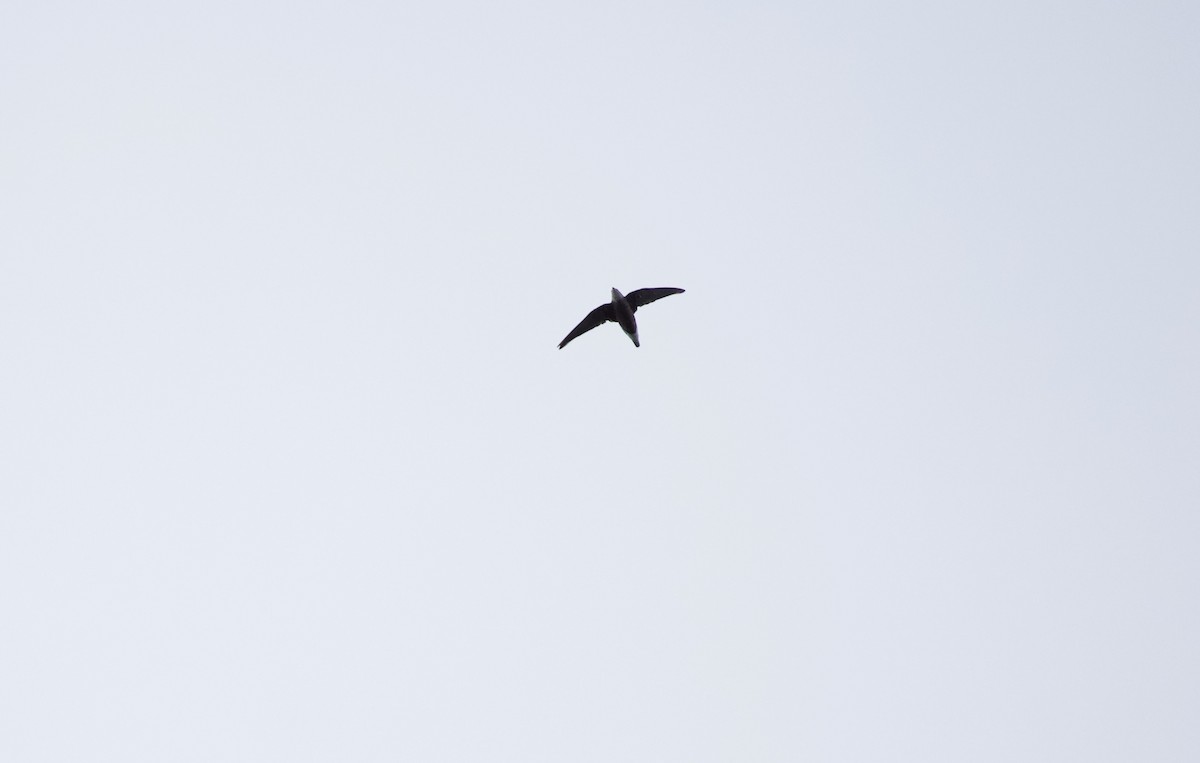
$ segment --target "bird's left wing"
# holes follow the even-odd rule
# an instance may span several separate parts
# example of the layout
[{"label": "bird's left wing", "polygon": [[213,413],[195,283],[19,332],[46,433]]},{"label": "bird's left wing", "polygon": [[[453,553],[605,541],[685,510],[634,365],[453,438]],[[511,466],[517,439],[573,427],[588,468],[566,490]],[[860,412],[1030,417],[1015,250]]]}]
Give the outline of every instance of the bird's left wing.
[{"label": "bird's left wing", "polygon": [[639,289],[629,293],[625,297],[632,307],[637,308],[670,295],[682,293],[686,290],[681,288],[667,287],[657,287]]}]

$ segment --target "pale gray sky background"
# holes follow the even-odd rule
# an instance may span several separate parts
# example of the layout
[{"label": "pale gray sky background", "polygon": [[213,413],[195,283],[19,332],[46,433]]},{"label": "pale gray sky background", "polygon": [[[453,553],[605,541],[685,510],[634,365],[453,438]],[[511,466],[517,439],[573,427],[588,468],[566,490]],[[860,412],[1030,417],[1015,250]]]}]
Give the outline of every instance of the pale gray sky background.
[{"label": "pale gray sky background", "polygon": [[[1200,758],[1200,139],[1200,5],[1184,2],[666,3],[12,2],[0,7],[0,760],[14,761],[1194,761]],[[688,291],[640,311],[641,349],[609,325],[557,351],[556,343],[613,288],[683,286]]]}]

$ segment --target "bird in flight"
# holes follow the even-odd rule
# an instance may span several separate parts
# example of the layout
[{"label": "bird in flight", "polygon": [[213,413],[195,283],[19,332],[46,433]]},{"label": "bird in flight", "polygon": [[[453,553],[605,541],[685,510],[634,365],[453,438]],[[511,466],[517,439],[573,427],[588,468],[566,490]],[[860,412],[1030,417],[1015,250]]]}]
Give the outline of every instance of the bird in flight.
[{"label": "bird in flight", "polygon": [[675,294],[683,293],[685,289],[668,287],[638,289],[624,296],[615,287],[611,291],[612,298],[610,303],[604,304],[592,310],[558,345],[560,349],[579,336],[609,321],[617,322],[636,347],[640,347],[637,324],[634,315],[638,308],[665,297]]}]

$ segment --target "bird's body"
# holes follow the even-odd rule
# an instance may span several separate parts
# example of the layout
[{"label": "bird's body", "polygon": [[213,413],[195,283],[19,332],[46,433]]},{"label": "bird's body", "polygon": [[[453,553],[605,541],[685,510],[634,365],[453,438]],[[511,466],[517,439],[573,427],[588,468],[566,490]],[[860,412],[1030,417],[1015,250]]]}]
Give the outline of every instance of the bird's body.
[{"label": "bird's body", "polygon": [[636,347],[640,347],[637,324],[634,314],[639,307],[672,294],[684,293],[684,289],[669,287],[637,289],[626,296],[615,288],[611,289],[612,301],[594,309],[558,344],[560,349],[577,337],[609,321],[617,322]]}]

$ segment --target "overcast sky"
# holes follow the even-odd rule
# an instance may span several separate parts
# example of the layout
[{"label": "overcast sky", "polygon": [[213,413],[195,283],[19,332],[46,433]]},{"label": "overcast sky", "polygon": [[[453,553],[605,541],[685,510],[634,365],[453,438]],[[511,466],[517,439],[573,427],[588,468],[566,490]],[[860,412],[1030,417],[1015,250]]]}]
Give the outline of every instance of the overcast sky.
[{"label": "overcast sky", "polygon": [[[7,761],[1197,761],[1200,753],[1200,6],[1188,2],[660,3],[9,2],[0,7],[0,759]],[[556,350],[558,341],[610,292],[657,285],[688,290],[639,311],[641,349],[610,324]]]}]

